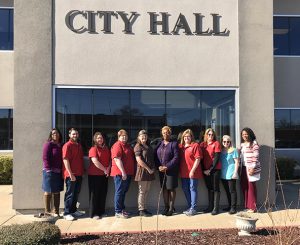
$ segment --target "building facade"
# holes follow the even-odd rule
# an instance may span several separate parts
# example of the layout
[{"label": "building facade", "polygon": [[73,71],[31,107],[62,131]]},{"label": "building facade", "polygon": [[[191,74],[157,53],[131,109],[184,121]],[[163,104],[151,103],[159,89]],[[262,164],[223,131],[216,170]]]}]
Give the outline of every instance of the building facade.
[{"label": "building facade", "polygon": [[[123,2],[113,0],[89,1],[58,1],[17,0],[13,1],[1,1],[0,10],[10,3],[14,14],[14,28],[13,51],[0,52],[1,86],[6,89],[14,92],[1,93],[0,106],[13,116],[14,193],[12,206],[17,210],[30,210],[42,207],[41,188],[41,149],[50,129],[55,126],[61,129],[66,140],[69,127],[78,127],[85,154],[91,146],[93,133],[98,130],[105,133],[109,146],[115,141],[117,131],[122,128],[127,130],[133,143],[139,130],[146,129],[154,146],[159,139],[161,126],[168,125],[173,128],[173,138],[184,129],[191,128],[198,139],[206,127],[213,127],[219,136],[230,133],[236,146],[240,144],[240,130],[247,126],[253,129],[261,146],[260,160],[263,166],[262,179],[258,184],[258,202],[263,204],[267,195],[273,203],[275,196],[274,156],[275,137],[274,130],[274,109],[281,106],[274,107],[274,91],[273,52],[273,1],[247,0],[243,1],[233,0],[226,1],[190,0],[184,3],[171,1],[143,1],[131,0]],[[126,202],[131,207],[136,206],[136,184],[132,183]],[[151,206],[155,206],[160,186],[156,180],[151,191]],[[87,188],[85,180],[80,198],[80,204],[84,209],[88,204]],[[199,206],[207,203],[204,183],[200,181],[200,191]],[[111,181],[108,196],[108,207],[113,205],[113,186]],[[183,194],[178,187],[177,205],[185,205]],[[9,67],[4,69],[2,63]]]}]

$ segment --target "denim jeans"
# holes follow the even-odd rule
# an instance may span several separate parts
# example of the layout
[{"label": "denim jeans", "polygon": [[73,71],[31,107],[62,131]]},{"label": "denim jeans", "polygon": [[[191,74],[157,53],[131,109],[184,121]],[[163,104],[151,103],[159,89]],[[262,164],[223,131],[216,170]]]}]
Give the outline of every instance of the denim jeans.
[{"label": "denim jeans", "polygon": [[114,201],[115,209],[115,213],[121,213],[125,208],[125,196],[129,188],[131,180],[131,176],[127,176],[127,178],[126,180],[122,180],[122,176],[120,175],[116,175],[114,178],[115,192]]},{"label": "denim jeans", "polygon": [[77,211],[77,207],[76,206],[81,187],[82,180],[82,176],[74,176],[76,177],[76,181],[71,181],[70,177],[67,177],[65,181],[66,185],[66,190],[64,200],[64,215],[72,214],[73,213]]},{"label": "denim jeans", "polygon": [[197,195],[198,179],[183,178],[181,179],[182,183],[182,188],[185,195],[187,201],[188,207],[195,210],[197,205]]}]

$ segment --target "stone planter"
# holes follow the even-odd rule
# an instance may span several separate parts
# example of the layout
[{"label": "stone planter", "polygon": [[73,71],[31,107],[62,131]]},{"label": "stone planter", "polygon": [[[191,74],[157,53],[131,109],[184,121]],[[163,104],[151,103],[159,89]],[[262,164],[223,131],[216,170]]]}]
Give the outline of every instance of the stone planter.
[{"label": "stone planter", "polygon": [[256,229],[256,221],[259,219],[255,218],[254,218],[249,215],[245,213],[239,213],[235,215],[236,221],[236,225],[239,230],[240,228],[240,231],[238,233],[239,236],[249,236],[252,234],[249,232],[254,232]]}]

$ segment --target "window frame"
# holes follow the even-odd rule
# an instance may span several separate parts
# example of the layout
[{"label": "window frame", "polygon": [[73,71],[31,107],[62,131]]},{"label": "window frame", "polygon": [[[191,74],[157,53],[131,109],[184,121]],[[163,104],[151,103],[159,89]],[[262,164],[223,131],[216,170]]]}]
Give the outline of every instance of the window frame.
[{"label": "window frame", "polygon": [[[12,116],[14,112],[14,111],[13,107],[1,107],[0,105],[0,110],[11,110],[12,112]],[[0,148],[0,153],[13,153],[13,149],[11,150],[1,150]],[[12,118],[14,121],[14,116]],[[12,129],[13,131],[13,126]]]}]

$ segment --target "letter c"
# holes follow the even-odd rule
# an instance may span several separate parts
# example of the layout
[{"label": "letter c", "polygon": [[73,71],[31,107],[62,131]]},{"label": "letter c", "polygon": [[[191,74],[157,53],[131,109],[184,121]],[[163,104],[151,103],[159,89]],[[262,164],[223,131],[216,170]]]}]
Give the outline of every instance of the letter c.
[{"label": "letter c", "polygon": [[74,18],[78,15],[82,15],[86,20],[87,18],[87,14],[82,11],[76,10],[72,10],[68,12],[65,18],[65,22],[67,27],[72,31],[79,34],[83,33],[87,31],[87,28],[83,26],[79,28],[76,29],[74,26]]}]

